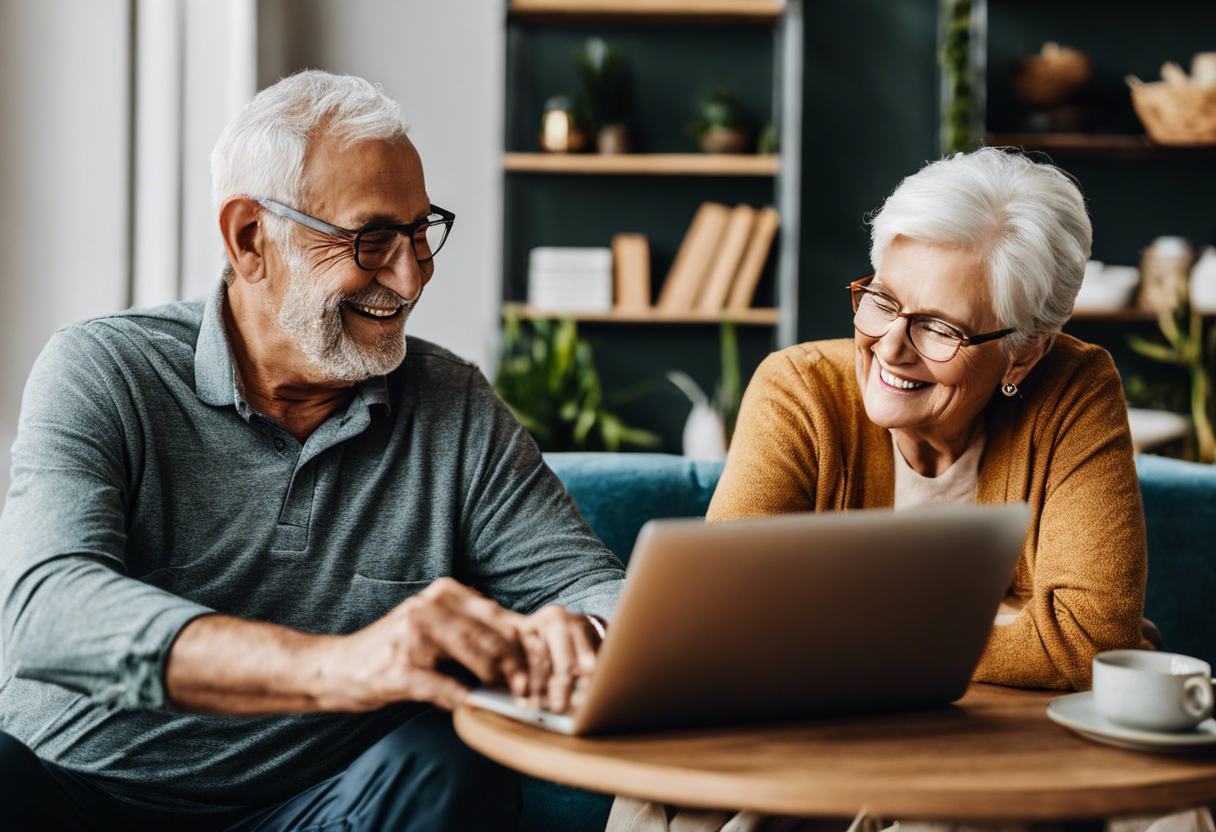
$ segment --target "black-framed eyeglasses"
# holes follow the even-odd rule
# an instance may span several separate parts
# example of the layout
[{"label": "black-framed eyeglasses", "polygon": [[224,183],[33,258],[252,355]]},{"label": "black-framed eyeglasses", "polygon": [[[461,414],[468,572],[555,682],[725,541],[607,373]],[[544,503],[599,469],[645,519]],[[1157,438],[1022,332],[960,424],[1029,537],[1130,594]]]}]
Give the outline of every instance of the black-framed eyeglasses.
[{"label": "black-framed eyeglasses", "polygon": [[379,270],[395,259],[408,239],[411,245],[417,262],[422,263],[431,260],[446,241],[455,217],[454,213],[431,204],[428,216],[415,222],[402,225],[372,224],[356,230],[345,229],[328,223],[270,199],[255,196],[255,201],[271,212],[324,234],[348,241],[352,244],[355,261],[360,268],[369,271]]},{"label": "black-framed eyeglasses", "polygon": [[916,351],[929,361],[946,362],[952,359],[961,347],[976,345],[999,339],[1013,333],[1015,329],[1006,329],[970,337],[953,325],[933,317],[902,312],[900,304],[892,297],[880,291],[870,289],[866,286],[876,275],[871,275],[849,284],[854,314],[854,327],[867,337],[879,338],[885,335],[893,322],[899,318],[906,318],[909,340]]}]

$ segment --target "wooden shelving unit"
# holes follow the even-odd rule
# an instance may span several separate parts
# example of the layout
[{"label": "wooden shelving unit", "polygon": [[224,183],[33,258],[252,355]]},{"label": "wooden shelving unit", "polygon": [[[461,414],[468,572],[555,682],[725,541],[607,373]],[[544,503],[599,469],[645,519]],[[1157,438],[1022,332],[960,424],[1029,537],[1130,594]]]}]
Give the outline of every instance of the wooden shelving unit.
[{"label": "wooden shelving unit", "polygon": [[[703,191],[707,200],[775,205],[782,225],[769,256],[773,262],[771,299],[762,291],[766,308],[666,314],[655,310],[562,315],[524,303],[520,250],[546,242],[514,233],[511,226],[521,212],[507,215],[504,254],[504,311],[530,318],[569,317],[579,321],[652,325],[737,323],[741,325],[771,327],[775,349],[797,342],[802,66],[803,0],[511,0],[507,5],[507,61],[508,148],[502,156],[508,201],[520,192],[568,192],[572,187],[585,190],[587,199],[601,187],[618,199],[623,188],[635,188],[653,204],[669,185],[660,181],[629,183],[595,181],[577,185],[562,180],[561,176],[662,178],[684,177],[672,186],[684,203],[691,187]],[[676,152],[605,155],[590,153],[562,154],[537,152],[532,132],[519,129],[511,114],[530,77],[530,44],[540,42],[551,29],[602,26],[639,30],[686,27],[691,30],[728,30],[742,26],[772,29],[773,113],[781,154],[715,154]],[[666,32],[651,34],[649,48],[661,54]],[[769,179],[773,195],[732,198],[733,193],[755,193],[757,186],[767,191]],[[706,182],[703,189],[691,179],[731,178],[734,182]],[[618,229],[605,223],[602,236],[605,244]],[[680,149],[668,140],[651,144],[666,150]],[[634,83],[656,83],[659,78],[637,78]],[[654,273],[651,285],[662,283],[663,274]]]},{"label": "wooden shelving unit", "polygon": [[[1159,316],[1157,312],[1131,307],[1112,310],[1075,310],[1070,320],[1081,322],[1110,322],[1115,323],[1148,322],[1156,321]],[[1216,313],[1204,313],[1200,316],[1206,320],[1216,319]]]},{"label": "wooden shelving unit", "polygon": [[1106,310],[1075,310],[1070,320],[1081,322],[1112,322],[1125,323],[1130,322],[1153,321],[1157,319],[1157,313],[1137,308],[1129,307],[1120,309]]},{"label": "wooden shelving unit", "polygon": [[1083,134],[1079,133],[1006,133],[986,135],[986,143],[990,146],[1008,146],[1043,152],[1059,156],[1138,160],[1194,159],[1216,161],[1216,145],[1188,146],[1167,146],[1156,144],[1146,135]]},{"label": "wooden shelving unit", "polygon": [[657,309],[643,310],[615,310],[603,313],[567,312],[540,309],[526,304],[516,303],[506,303],[503,312],[527,319],[569,319],[581,322],[590,322],[667,325],[674,324],[716,324],[731,322],[743,325],[776,326],[779,322],[779,310],[774,308],[751,308],[743,310],[724,310],[713,312],[698,312],[694,311],[674,313],[663,312]]},{"label": "wooden shelving unit", "polygon": [[578,174],[745,176],[777,176],[780,168],[780,157],[776,155],[734,154],[576,154],[507,152],[504,156],[504,170],[511,172]]},{"label": "wooden shelving unit", "polygon": [[682,23],[721,23],[726,22],[767,25],[776,21],[785,9],[785,0],[510,0],[509,13],[512,19],[522,21],[555,22],[598,22],[608,19],[620,22],[640,21]]}]

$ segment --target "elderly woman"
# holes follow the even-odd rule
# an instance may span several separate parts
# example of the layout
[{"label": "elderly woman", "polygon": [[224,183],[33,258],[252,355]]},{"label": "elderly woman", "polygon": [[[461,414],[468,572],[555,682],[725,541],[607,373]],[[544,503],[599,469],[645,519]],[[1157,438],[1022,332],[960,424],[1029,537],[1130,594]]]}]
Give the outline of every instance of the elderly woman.
[{"label": "elderly woman", "polygon": [[1087,689],[1095,652],[1140,646],[1146,566],[1144,519],[1120,379],[1107,352],[1059,332],[1069,318],[1090,252],[1092,231],[1081,192],[1060,169],[994,148],[934,162],[903,181],[872,220],[871,263],[876,274],[850,284],[855,338],[801,344],[770,356],[757,371],[745,395],[726,468],[708,511],[711,522],[800,511],[1026,501],[1033,517],[1009,591],[974,677],[978,681],[1034,688]]},{"label": "elderly woman", "polygon": [[[793,512],[1026,501],[1033,515],[1015,573],[974,679],[1023,688],[1088,688],[1093,654],[1110,649],[1151,645],[1141,635],[1156,630],[1142,618],[1147,563],[1144,521],[1121,383],[1108,353],[1059,332],[1070,316],[1090,251],[1092,233],[1083,198],[1073,181],[1055,167],[989,147],[933,163],[903,181],[872,220],[871,275],[850,284],[855,338],[805,343],[773,354],[759,367],[744,397],[728,460],[707,515],[712,522]],[[618,797],[609,821],[609,832],[667,830],[664,806]],[[697,829],[755,828],[762,820],[753,814],[679,810]],[[1153,832],[1189,832],[1210,816],[1186,812]],[[809,820],[802,828],[821,830],[831,826]],[[952,832],[952,826],[920,825],[941,832]]]}]

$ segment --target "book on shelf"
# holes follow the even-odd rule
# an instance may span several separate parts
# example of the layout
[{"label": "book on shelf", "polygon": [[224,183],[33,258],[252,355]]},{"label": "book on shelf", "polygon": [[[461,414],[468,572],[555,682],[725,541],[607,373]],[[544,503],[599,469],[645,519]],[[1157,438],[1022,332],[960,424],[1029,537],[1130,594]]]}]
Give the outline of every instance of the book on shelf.
[{"label": "book on shelf", "polygon": [[724,308],[753,230],[757,215],[757,210],[747,204],[739,204],[732,210],[718,250],[711,265],[696,306],[699,311],[714,312]]},{"label": "book on shelf", "polygon": [[613,236],[611,244],[613,262],[615,293],[615,308],[623,310],[638,310],[651,308],[650,269],[650,254],[647,236],[640,234],[624,233]]},{"label": "book on shelf", "polygon": [[728,207],[719,203],[705,202],[698,209],[681,244],[671,268],[664,282],[657,305],[660,310],[668,312],[679,312],[692,310],[698,298],[712,262],[719,247],[731,213]]},{"label": "book on shelf", "polygon": [[779,225],[779,217],[774,207],[766,206],[759,211],[754,222],[754,226],[734,279],[726,305],[726,309],[745,309],[750,308],[776,233]]}]

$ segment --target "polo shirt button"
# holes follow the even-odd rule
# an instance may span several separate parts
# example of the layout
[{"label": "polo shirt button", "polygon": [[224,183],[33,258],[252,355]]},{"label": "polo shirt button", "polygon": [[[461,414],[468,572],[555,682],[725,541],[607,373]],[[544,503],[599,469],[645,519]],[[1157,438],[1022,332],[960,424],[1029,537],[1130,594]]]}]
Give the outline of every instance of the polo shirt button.
[{"label": "polo shirt button", "polygon": [[277,451],[283,451],[285,447],[285,442],[280,438],[275,438],[274,442],[274,446]]}]

